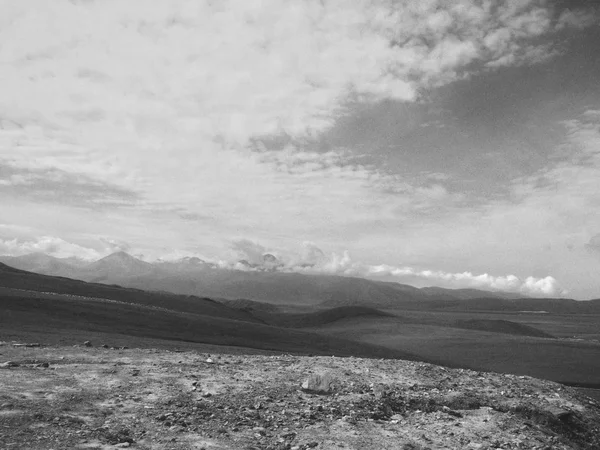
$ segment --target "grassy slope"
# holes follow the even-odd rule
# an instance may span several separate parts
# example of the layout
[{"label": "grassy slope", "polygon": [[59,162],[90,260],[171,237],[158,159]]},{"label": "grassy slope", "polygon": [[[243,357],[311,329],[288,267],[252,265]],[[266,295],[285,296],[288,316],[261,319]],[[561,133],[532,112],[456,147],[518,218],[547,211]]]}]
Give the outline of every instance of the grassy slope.
[{"label": "grassy slope", "polygon": [[4,336],[18,336],[20,332],[33,332],[42,337],[44,333],[67,336],[71,333],[85,331],[157,339],[172,340],[290,352],[418,359],[415,355],[395,350],[318,334],[275,327],[262,324],[250,314],[208,299],[146,292],[132,289],[86,283],[69,279],[34,274],[0,265],[0,314],[0,333]]},{"label": "grassy slope", "polygon": [[466,320],[459,320],[455,322],[455,327],[460,328],[513,335],[549,338],[554,338],[551,334],[545,332],[537,329],[531,326],[500,319],[468,319]]},{"label": "grassy slope", "polygon": [[[18,336],[22,331],[42,337],[44,333],[65,338],[87,332],[123,338],[170,340],[293,352],[419,359],[482,369],[527,374],[560,381],[591,384],[600,383],[600,346],[593,343],[546,339],[549,335],[570,336],[585,318],[586,336],[593,338],[593,330],[599,319],[594,316],[516,315],[505,314],[499,319],[492,313],[435,311],[431,312],[404,311],[403,317],[394,317],[372,308],[347,306],[307,313],[285,314],[273,307],[262,308],[254,302],[239,301],[233,308],[205,298],[147,292],[34,274],[0,265],[0,286],[9,286],[0,289],[0,329],[4,336]],[[64,295],[40,294],[31,290],[60,292]],[[499,304],[515,307],[516,303],[509,300]],[[564,321],[568,326],[567,332],[559,332]],[[291,329],[300,327],[314,327],[308,330]],[[494,299],[491,305],[498,305],[499,299]],[[467,305],[476,305],[476,301],[467,301]],[[114,302],[103,301],[98,298],[110,299]],[[75,295],[97,298],[79,298]]]},{"label": "grassy slope", "polygon": [[384,348],[369,344],[353,342],[344,339],[307,332],[280,328],[266,325],[197,314],[170,312],[150,308],[134,304],[64,299],[59,297],[49,299],[14,297],[0,297],[0,327],[2,334],[14,334],[19,330],[67,334],[73,331],[92,331],[106,334],[127,335],[157,339],[174,340],[288,352],[363,356],[410,359],[419,359],[410,353]]},{"label": "grassy slope", "polygon": [[446,311],[465,311],[476,312],[480,311],[509,312],[538,311],[544,311],[556,314],[600,314],[600,300],[579,301],[570,299],[542,298],[502,299],[500,298],[480,298],[468,299],[452,302],[448,302],[441,300],[432,302],[424,309]]},{"label": "grassy slope", "polygon": [[147,306],[172,309],[182,312],[196,313],[232,319],[252,321],[253,317],[240,310],[228,307],[219,302],[206,298],[155,292],[149,292],[141,290],[80,281],[67,278],[48,276],[24,271],[0,264],[0,286],[3,290],[0,295],[17,295],[24,296],[29,294],[6,290],[13,289],[40,292],[51,292],[79,296],[107,299]]},{"label": "grassy slope", "polygon": [[336,323],[315,327],[313,330],[334,336],[358,340],[418,354],[426,358],[438,359],[455,366],[471,367],[476,369],[527,375],[563,382],[591,385],[600,385],[600,344],[589,341],[577,341],[546,338],[494,332],[480,329],[469,329],[425,323],[407,323],[405,317],[401,320],[388,318],[374,320],[365,319]]},{"label": "grassy slope", "polygon": [[328,324],[355,318],[397,317],[393,315],[373,308],[359,306],[347,306],[320,310],[304,313],[288,313],[265,310],[261,308],[244,308],[244,310],[265,323],[275,326],[289,328],[298,328],[311,327]]}]

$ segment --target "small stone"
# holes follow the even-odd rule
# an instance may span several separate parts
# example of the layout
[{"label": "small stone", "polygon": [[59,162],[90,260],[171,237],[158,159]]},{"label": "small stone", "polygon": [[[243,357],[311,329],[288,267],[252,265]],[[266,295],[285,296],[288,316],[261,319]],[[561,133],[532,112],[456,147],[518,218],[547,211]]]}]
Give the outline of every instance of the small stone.
[{"label": "small stone", "polygon": [[92,345],[91,341],[85,341],[84,344],[84,346],[88,347],[92,347]]},{"label": "small stone", "polygon": [[312,374],[303,382],[302,386],[302,390],[309,393],[322,394],[328,394],[332,393],[333,389],[333,377],[328,373],[323,374]]},{"label": "small stone", "polygon": [[377,399],[381,399],[385,397],[387,394],[387,392],[384,386],[380,385],[377,385],[372,388],[373,394]]},{"label": "small stone", "polygon": [[115,445],[114,446],[114,447],[119,448],[126,448],[130,447],[131,444],[128,442],[121,442],[123,443],[119,443]]},{"label": "small stone", "polygon": [[11,361],[7,361],[4,363],[0,363],[0,368],[4,368],[19,367],[20,365],[21,364]]},{"label": "small stone", "polygon": [[446,406],[443,406],[442,409],[445,413],[458,418],[462,418],[464,416],[460,412],[453,410],[450,408]]}]

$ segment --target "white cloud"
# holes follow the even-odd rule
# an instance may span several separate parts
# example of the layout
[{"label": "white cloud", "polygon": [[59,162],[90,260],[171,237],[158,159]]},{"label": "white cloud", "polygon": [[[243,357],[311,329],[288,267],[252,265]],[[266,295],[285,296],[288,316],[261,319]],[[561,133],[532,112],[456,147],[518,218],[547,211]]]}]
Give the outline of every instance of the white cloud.
[{"label": "white cloud", "polygon": [[348,252],[345,252],[341,255],[333,254],[327,262],[306,270],[321,273],[327,273],[374,278],[383,277],[399,282],[412,282],[416,280],[424,280],[432,285],[454,288],[478,288],[486,290],[517,292],[527,295],[542,296],[554,296],[566,293],[553,277],[536,278],[530,276],[523,280],[514,275],[494,276],[487,274],[474,275],[470,272],[452,273],[436,270],[420,270],[405,266],[393,266],[384,264],[378,265],[368,265],[358,262],[353,262]]},{"label": "white cloud", "polygon": [[[514,292],[529,296],[554,296],[567,294],[552,276],[538,278],[529,276],[522,279],[514,275],[493,276],[486,273],[477,275],[470,272],[453,273],[437,270],[416,269],[408,266],[394,266],[386,264],[370,265],[352,259],[348,250],[340,254],[333,252],[327,255],[313,243],[305,242],[303,252],[299,255],[287,250],[276,250],[280,264],[275,270],[286,272],[293,272],[361,277],[413,284],[433,285],[451,288],[477,288],[486,290]],[[264,264],[263,255],[274,250],[252,241],[243,239],[233,242],[232,248],[236,251],[238,258],[242,258],[254,265],[253,267],[238,264],[238,260],[234,258],[228,262],[221,261],[220,268],[251,271],[273,270],[273,266]]]},{"label": "white cloud", "polygon": [[75,244],[56,237],[48,236],[41,236],[41,237],[29,240],[19,239],[0,239],[0,254],[14,256],[18,256],[38,252],[61,258],[74,256],[86,260],[95,260],[104,255],[92,249]]},{"label": "white cloud", "polygon": [[257,264],[263,264],[263,256],[267,253],[267,249],[263,246],[255,242],[251,241],[247,239],[240,239],[232,242],[232,248],[237,254],[240,259],[244,259],[250,263]]},{"label": "white cloud", "polygon": [[591,109],[584,111],[583,116],[584,118],[588,118],[598,120],[600,120],[600,110],[596,110]]},{"label": "white cloud", "polygon": [[[414,100],[422,88],[456,79],[469,63],[490,57],[480,49],[490,43],[480,30],[503,37],[490,47],[496,60],[531,47],[527,39],[549,30],[539,21],[552,13],[530,0],[515,8],[509,1],[495,13],[488,5],[477,6],[462,2],[450,5],[438,2],[397,4],[377,1],[288,3],[247,1],[210,3],[181,0],[167,3],[110,0],[103,2],[77,3],[64,1],[19,3],[4,2],[6,26],[2,28],[0,57],[5,69],[1,75],[0,118],[16,126],[0,132],[0,156],[9,157],[14,165],[26,168],[53,168],[95,178],[144,193],[151,201],[163,191],[173,198],[173,180],[193,182],[196,174],[185,168],[192,159],[196,166],[220,167],[238,177],[252,157],[240,151],[251,137],[283,132],[295,136],[318,133],[332,125],[350,97]],[[239,150],[219,155],[215,140]],[[329,157],[324,154],[313,163],[317,165]]]},{"label": "white cloud", "polygon": [[[8,25],[3,30],[0,61],[11,64],[2,74],[3,103],[14,109],[24,118],[36,111],[41,120],[49,121],[60,131],[63,127],[81,129],[73,138],[88,151],[104,149],[121,165],[129,159],[122,154],[137,151],[154,153],[168,142],[177,143],[177,135],[206,142],[219,136],[230,142],[245,144],[249,137],[284,131],[294,135],[321,131],[332,124],[350,95],[415,100],[419,90],[429,84],[452,81],[470,62],[485,61],[493,52],[493,59],[505,58],[533,45],[529,39],[550,31],[548,23],[552,11],[533,1],[523,1],[517,9],[507,2],[495,12],[487,5],[434,3],[393,3],[376,1],[287,3],[247,1],[210,3],[181,0],[167,3],[103,1],[78,5],[68,1],[19,3],[4,2]],[[133,140],[137,149],[126,148]],[[110,158],[100,158],[108,165]]]},{"label": "white cloud", "polygon": [[127,252],[131,250],[131,245],[127,242],[116,239],[100,237],[99,241],[103,243],[111,253],[120,251]]},{"label": "white cloud", "polygon": [[[235,236],[251,236],[278,249],[306,240],[325,242],[339,252],[354,235],[383,229],[387,233],[382,243],[367,239],[374,251],[420,253],[437,256],[439,232],[410,243],[411,229],[403,229],[404,236],[390,240],[400,227],[429,212],[437,217],[465,200],[450,189],[443,179],[415,183],[353,159],[342,148],[319,154],[291,144],[284,149],[256,151],[249,148],[253,139],[286,133],[295,142],[327,130],[346,110],[348,103],[390,99],[414,102],[424,90],[465,77],[490,65],[531,64],[553,55],[551,43],[556,12],[546,2],[530,0],[505,1],[492,8],[491,2],[396,2],[367,0],[314,2],[246,1],[195,1],[149,2],[142,0],[89,2],[0,0],[0,65],[0,164],[19,169],[22,177],[1,181],[2,222],[47,227],[40,232],[70,239],[83,234],[124,240],[137,249],[152,235],[154,251],[189,246],[223,247]],[[97,204],[59,205],[55,196],[15,200],[14,186],[38,187],[45,174],[69,174],[106,189],[110,186],[123,195],[131,192],[133,200],[99,213]],[[330,263],[332,268],[351,264],[343,254]],[[432,225],[424,220],[417,225],[423,235]],[[316,262],[323,258],[316,251],[308,252]],[[39,175],[34,181],[22,174],[34,172]],[[564,26],[582,26],[563,18]],[[443,222],[451,234],[456,226]]]},{"label": "white cloud", "polygon": [[[552,284],[544,281],[549,273],[576,298],[593,298],[598,296],[600,285],[597,275],[600,267],[596,252],[589,251],[600,228],[600,217],[596,212],[600,206],[600,119],[592,110],[588,110],[575,119],[555,125],[566,127],[567,133],[563,143],[559,143],[557,152],[545,167],[531,176],[514,180],[508,198],[491,201],[476,208],[461,209],[458,214],[432,219],[426,217],[403,228],[397,242],[385,237],[374,236],[367,243],[380,251],[378,255],[367,255],[371,261],[378,257],[386,261],[393,260],[395,254],[401,254],[410,267],[435,267],[446,273],[462,273],[465,267],[476,268],[484,272],[517,274],[528,289],[546,290]],[[526,281],[530,273],[535,278]]]},{"label": "white cloud", "polygon": [[[312,242],[305,242],[300,254],[286,249],[269,248],[249,239],[237,239],[230,244],[235,256],[230,256],[228,260],[221,260],[201,255],[201,259],[212,262],[222,269],[251,271],[266,270],[360,277],[415,284],[434,285],[451,288],[476,288],[501,291],[518,292],[525,295],[542,296],[565,295],[566,291],[561,288],[557,280],[550,276],[536,278],[531,276],[521,279],[515,275],[495,276],[484,274],[476,275],[469,272],[453,273],[437,270],[425,270],[404,266],[394,266],[386,264],[371,265],[351,259],[348,250],[340,254],[333,252],[328,255]],[[16,256],[39,252],[58,257],[75,257],[90,261],[96,260],[116,251],[127,251],[147,261],[160,260],[169,261],[192,256],[198,257],[199,253],[172,249],[168,252],[159,256],[144,255],[144,249],[133,249],[128,243],[104,237],[96,238],[97,249],[67,241],[53,236],[42,236],[37,238],[23,239],[0,239],[0,254]],[[276,262],[265,261],[265,254],[276,254]],[[239,264],[241,259],[245,260],[253,266]]]}]

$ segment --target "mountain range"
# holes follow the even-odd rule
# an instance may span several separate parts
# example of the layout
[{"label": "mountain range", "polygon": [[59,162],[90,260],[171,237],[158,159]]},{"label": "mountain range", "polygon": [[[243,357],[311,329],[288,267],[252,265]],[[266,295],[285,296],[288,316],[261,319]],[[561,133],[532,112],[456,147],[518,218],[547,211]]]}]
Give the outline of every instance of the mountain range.
[{"label": "mountain range", "polygon": [[534,299],[507,292],[493,292],[475,289],[447,289],[439,287],[418,288],[404,284],[353,277],[332,275],[284,272],[277,270],[277,259],[272,255],[265,255],[264,264],[253,264],[242,260],[237,266],[243,270],[224,269],[195,257],[171,261],[145,262],[124,252],[116,252],[92,263],[72,258],[56,258],[45,254],[37,253],[20,256],[0,256],[0,262],[15,268],[40,274],[70,278],[90,282],[148,290],[223,299],[245,299],[298,308],[320,306],[329,307],[355,306],[360,305],[388,309],[420,309],[424,304],[429,308],[465,310],[551,311],[563,313],[595,311],[595,307],[600,307],[600,301],[582,302],[565,299]]}]

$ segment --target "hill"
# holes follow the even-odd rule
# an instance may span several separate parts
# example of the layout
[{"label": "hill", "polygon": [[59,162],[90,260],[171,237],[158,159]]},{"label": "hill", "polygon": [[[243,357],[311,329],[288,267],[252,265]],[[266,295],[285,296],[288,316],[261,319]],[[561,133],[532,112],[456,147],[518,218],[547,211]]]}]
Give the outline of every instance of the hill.
[{"label": "hill", "polygon": [[292,330],[265,324],[250,314],[209,299],[147,292],[30,273],[0,265],[0,338],[22,338],[35,335],[45,340],[56,338],[63,342],[71,335],[83,332],[104,334],[110,339],[111,335],[198,343],[304,353],[371,356],[417,360],[418,356],[409,353],[310,332]]},{"label": "hill", "polygon": [[106,282],[110,283],[114,280],[135,276],[145,276],[152,277],[154,273],[158,272],[153,265],[138,259],[122,251],[107,256],[93,263],[86,265],[79,270],[76,277],[85,281],[100,282]]},{"label": "hill", "polygon": [[505,320],[475,319],[470,319],[468,320],[460,320],[456,321],[455,326],[461,328],[500,333],[512,335],[548,338],[555,338],[550,334],[530,326]]},{"label": "hill", "polygon": [[254,316],[259,318],[268,324],[287,328],[302,328],[319,326],[337,323],[354,319],[369,319],[373,318],[398,317],[394,315],[377,309],[359,306],[347,306],[320,310],[308,313],[282,313],[254,310],[252,312]]},{"label": "hill", "polygon": [[75,258],[57,258],[38,252],[25,255],[12,257],[10,256],[0,256],[0,262],[14,268],[41,274],[56,276],[61,276],[74,278],[80,269],[85,263]]},{"label": "hill", "polygon": [[507,312],[517,312],[530,313],[534,312],[564,314],[600,314],[600,300],[577,301],[572,299],[554,298],[531,298],[503,299],[487,297],[467,299],[455,302],[448,302],[441,300],[430,302],[429,309],[452,311],[484,311]]},{"label": "hill", "polygon": [[[90,339],[101,339],[106,343],[120,342],[124,345],[196,348],[204,346],[236,347],[246,352],[269,351],[408,359],[442,363],[449,366],[531,375],[589,387],[600,386],[599,315],[537,313],[513,311],[460,310],[455,307],[461,304],[478,306],[478,299],[422,302],[403,309],[381,309],[368,306],[340,306],[328,308],[321,305],[277,305],[244,299],[232,301],[141,290],[36,274],[0,265],[0,339],[23,339],[59,344],[71,344]],[[484,300],[482,305],[491,307],[520,304],[518,300]],[[557,305],[579,305],[574,301],[556,301]]]},{"label": "hill", "polygon": [[600,314],[600,300],[583,302],[567,299],[538,299],[522,297],[515,293],[486,291],[474,289],[448,289],[437,287],[417,288],[399,283],[360,278],[319,274],[281,272],[276,265],[270,270],[235,270],[220,268],[197,258],[184,258],[178,261],[146,263],[122,251],[92,263],[72,260],[67,261],[45,255],[27,255],[20,257],[0,257],[0,261],[19,268],[48,275],[55,275],[106,284],[116,284],[124,287],[202,297],[232,299],[245,299],[290,307],[326,307],[365,306],[379,309],[469,311],[542,311],[565,314]]},{"label": "hill", "polygon": [[483,298],[491,296],[495,298],[514,299],[522,299],[528,297],[518,293],[496,291],[492,292],[479,289],[448,289],[437,287],[425,287],[420,289],[421,291],[433,297],[438,296],[448,296],[462,300],[471,299]]},{"label": "hill", "polygon": [[[31,297],[31,292],[63,294],[65,296],[52,296],[58,300],[69,299],[69,296],[76,296],[91,300],[96,299],[115,300],[121,302],[143,306],[170,309],[180,312],[194,313],[233,319],[252,320],[251,316],[210,299],[164,293],[151,292],[96,283],[88,283],[67,278],[43,275],[15,269],[0,263],[0,286],[3,290],[3,296],[20,297]],[[38,299],[42,297],[35,295]]]}]

